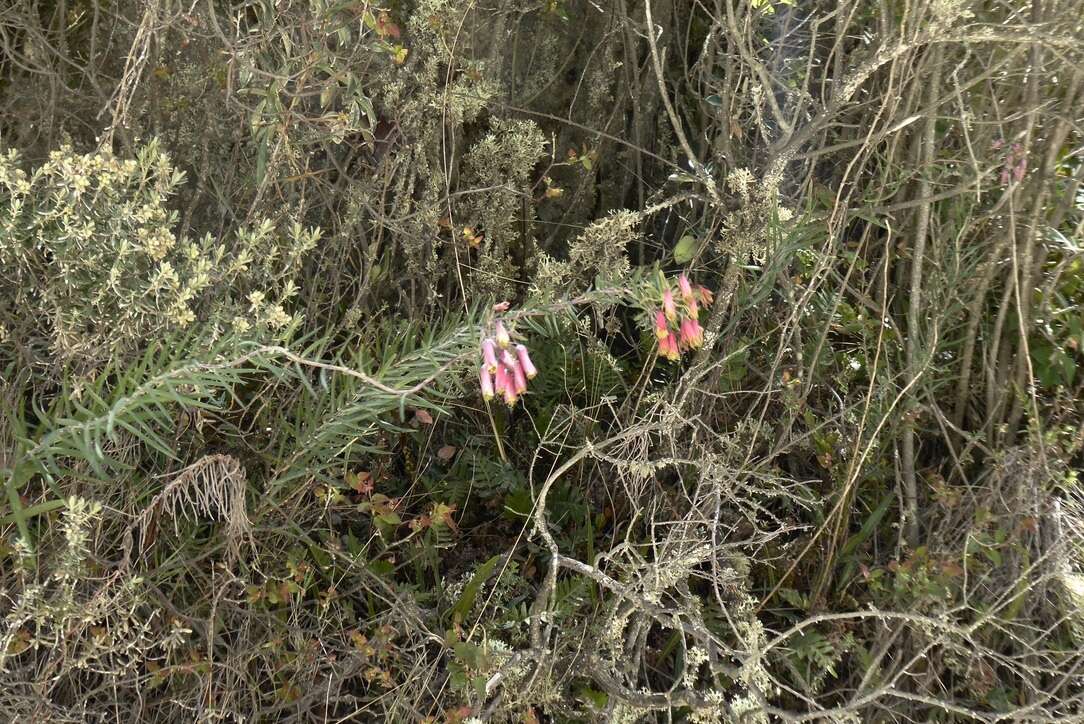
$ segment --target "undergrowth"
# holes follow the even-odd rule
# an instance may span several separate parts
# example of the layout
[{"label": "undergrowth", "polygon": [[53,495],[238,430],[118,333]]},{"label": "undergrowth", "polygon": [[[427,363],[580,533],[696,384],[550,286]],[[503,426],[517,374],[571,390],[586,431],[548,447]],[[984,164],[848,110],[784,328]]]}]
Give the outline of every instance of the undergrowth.
[{"label": "undergrowth", "polygon": [[720,0],[716,2],[447,0],[177,3],[172,0],[14,0],[0,10],[0,709],[12,721],[329,721],[1048,722],[1078,719],[1084,706],[1084,523],[1079,475],[1084,437],[1083,26],[1073,1]]}]

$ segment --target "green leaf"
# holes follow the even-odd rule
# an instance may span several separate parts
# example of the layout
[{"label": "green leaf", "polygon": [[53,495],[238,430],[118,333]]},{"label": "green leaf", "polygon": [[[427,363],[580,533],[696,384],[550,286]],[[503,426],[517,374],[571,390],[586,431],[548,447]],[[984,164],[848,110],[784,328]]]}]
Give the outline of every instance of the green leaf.
[{"label": "green leaf", "polygon": [[394,512],[377,515],[377,521],[386,525],[398,525],[402,522],[400,516]]},{"label": "green leaf", "polygon": [[257,186],[262,184],[266,174],[267,169],[269,146],[269,137],[270,133],[269,129],[262,129],[258,135],[257,144],[256,173],[255,182]]},{"label": "green leaf", "polygon": [[483,651],[479,646],[466,642],[456,642],[452,647],[456,656],[463,665],[469,668],[474,669],[481,668],[485,659]]},{"label": "green leaf", "polygon": [[23,508],[0,519],[0,527],[9,525],[13,522],[25,521],[36,516],[66,507],[66,501],[61,499],[55,499],[27,507]]},{"label": "green leaf", "polygon": [[580,698],[588,702],[594,709],[599,710],[604,709],[608,702],[608,695],[604,692],[592,689],[588,687],[582,687],[579,691]]},{"label": "green leaf", "polygon": [[689,262],[694,256],[697,250],[698,243],[696,238],[686,233],[678,242],[674,248],[674,258],[677,263],[682,264]]},{"label": "green leaf", "polygon": [[28,516],[19,496],[18,489],[21,484],[23,476],[19,474],[19,469],[9,471],[5,479],[9,503],[12,508],[12,513],[4,519],[11,518],[17,525],[21,537],[27,545],[31,546],[31,539],[26,521]]},{"label": "green leaf", "polygon": [[851,555],[865,541],[873,534],[895,497],[895,493],[890,491],[883,496],[877,507],[866,519],[858,532],[849,538],[845,543],[841,552],[842,558]]},{"label": "green leaf", "polygon": [[809,601],[803,596],[795,590],[788,588],[780,588],[779,591],[781,597],[788,603],[795,608],[801,611],[805,611],[809,609]]},{"label": "green leaf", "polygon": [[374,574],[379,577],[384,577],[389,576],[393,573],[395,569],[393,564],[383,559],[369,561],[367,568]]},{"label": "green leaf", "polygon": [[477,569],[469,582],[465,587],[459,598],[452,608],[453,617],[462,621],[470,611],[473,606],[478,593],[484,583],[493,573],[498,563],[504,559],[505,555],[495,555],[486,561]]}]

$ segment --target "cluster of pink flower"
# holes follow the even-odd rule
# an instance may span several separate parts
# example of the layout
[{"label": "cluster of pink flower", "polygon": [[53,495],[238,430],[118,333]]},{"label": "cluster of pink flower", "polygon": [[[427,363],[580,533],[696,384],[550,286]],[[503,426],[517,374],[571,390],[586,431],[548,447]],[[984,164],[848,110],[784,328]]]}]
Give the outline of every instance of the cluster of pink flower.
[{"label": "cluster of pink flower", "polygon": [[[1006,151],[1002,170],[1000,176],[1000,183],[1004,186],[1009,185],[1010,179],[1016,183],[1020,183],[1024,178],[1027,168],[1027,156],[1022,145],[1018,143],[1012,143]],[[1003,139],[996,139],[993,144],[994,150],[1000,150],[1006,145]]]},{"label": "cluster of pink flower", "polygon": [[654,313],[655,334],[658,341],[659,355],[673,361],[679,360],[684,351],[697,349],[703,345],[703,330],[698,320],[700,304],[711,305],[713,294],[702,286],[694,287],[683,273],[678,280],[678,286],[681,299],[681,310],[676,302],[672,288],[667,287],[663,292],[661,309]]},{"label": "cluster of pink flower", "polygon": [[480,371],[480,384],[484,399],[488,401],[499,394],[509,406],[515,405],[520,395],[527,391],[527,380],[536,377],[537,371],[531,360],[526,346],[522,344],[513,345],[510,335],[500,320],[495,323],[493,335],[484,339],[481,346],[482,360]]}]

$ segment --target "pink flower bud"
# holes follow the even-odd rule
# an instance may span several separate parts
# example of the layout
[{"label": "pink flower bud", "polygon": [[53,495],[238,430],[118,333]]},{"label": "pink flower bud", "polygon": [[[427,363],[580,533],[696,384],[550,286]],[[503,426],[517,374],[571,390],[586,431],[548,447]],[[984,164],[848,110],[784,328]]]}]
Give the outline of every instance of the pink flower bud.
[{"label": "pink flower bud", "polygon": [[509,334],[501,321],[497,321],[495,325],[495,335],[497,344],[502,348],[506,348],[510,345],[511,339]]},{"label": "pink flower bud", "polygon": [[666,338],[666,336],[670,334],[667,324],[666,316],[663,311],[657,311],[655,314],[655,335],[660,341]]},{"label": "pink flower bud", "polygon": [[677,310],[672,292],[668,287],[663,293],[663,309],[668,320],[672,322],[676,321],[677,317]]},{"label": "pink flower bud", "polygon": [[495,395],[493,376],[487,365],[483,365],[480,369],[480,385],[483,398],[487,401],[491,400]]},{"label": "pink flower bud", "polygon": [[516,349],[519,363],[523,370],[527,379],[533,379],[537,374],[537,370],[533,364],[529,356],[528,350],[524,344],[517,344]]},{"label": "pink flower bud", "polygon": [[510,378],[508,369],[504,365],[499,365],[495,375],[495,389],[496,393],[501,394],[506,393],[507,390],[512,387],[513,382]]},{"label": "pink flower bud", "polygon": [[513,369],[513,376],[516,394],[521,394],[527,391],[527,379],[523,369],[518,363]]},{"label": "pink flower bud", "polygon": [[686,305],[689,317],[695,320],[698,319],[698,304],[695,298],[691,298]]},{"label": "pink flower bud", "polygon": [[687,318],[681,323],[681,337],[680,341],[681,345],[689,349],[697,349],[703,345],[703,329],[695,319]]},{"label": "pink flower bud", "polygon": [[679,290],[683,300],[687,305],[693,297],[693,292],[691,283],[685,274],[681,274],[678,280]]},{"label": "pink flower bud", "polygon": [[482,350],[483,360],[486,367],[491,374],[496,372],[498,367],[496,353],[496,344],[492,338],[486,338],[482,344]]},{"label": "pink flower bud", "polygon": [[518,365],[518,360],[511,350],[505,349],[501,351],[500,358],[501,363],[512,370]]},{"label": "pink flower bud", "polygon": [[702,304],[706,306],[710,306],[713,303],[714,297],[713,293],[705,287],[699,286],[696,290]]}]

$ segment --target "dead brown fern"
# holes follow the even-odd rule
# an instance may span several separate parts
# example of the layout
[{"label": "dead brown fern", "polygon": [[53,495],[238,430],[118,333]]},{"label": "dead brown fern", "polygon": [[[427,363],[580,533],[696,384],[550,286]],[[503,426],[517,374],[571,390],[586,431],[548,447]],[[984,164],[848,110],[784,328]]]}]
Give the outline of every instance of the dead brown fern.
[{"label": "dead brown fern", "polygon": [[171,523],[176,533],[182,521],[195,522],[210,519],[224,523],[225,537],[235,547],[251,534],[251,523],[247,515],[246,498],[247,480],[244,468],[236,458],[226,454],[214,454],[204,456],[181,471],[157,494],[131,525],[125,535],[125,557],[130,560],[134,535],[138,531],[140,544],[136,557],[143,555],[153,545],[163,521]]}]

